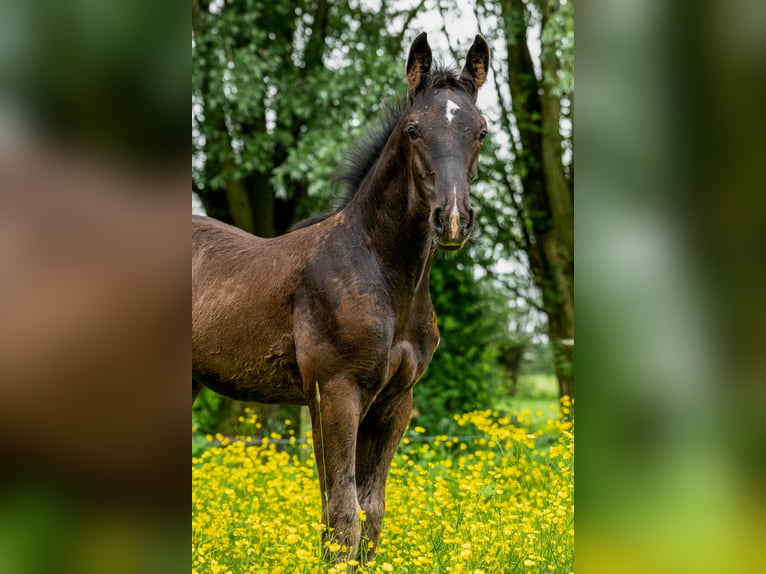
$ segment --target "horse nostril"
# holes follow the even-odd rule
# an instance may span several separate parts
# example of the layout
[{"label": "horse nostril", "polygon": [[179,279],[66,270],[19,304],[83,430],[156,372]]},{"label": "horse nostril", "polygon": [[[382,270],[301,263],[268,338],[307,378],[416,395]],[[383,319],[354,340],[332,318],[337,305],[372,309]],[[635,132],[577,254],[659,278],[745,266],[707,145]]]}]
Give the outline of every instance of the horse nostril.
[{"label": "horse nostril", "polygon": [[436,208],[433,213],[432,218],[432,224],[435,230],[439,234],[443,234],[445,230],[444,226],[441,219],[442,209]]},{"label": "horse nostril", "polygon": [[469,208],[468,213],[469,218],[465,228],[465,233],[468,234],[473,230],[474,226],[474,210]]}]

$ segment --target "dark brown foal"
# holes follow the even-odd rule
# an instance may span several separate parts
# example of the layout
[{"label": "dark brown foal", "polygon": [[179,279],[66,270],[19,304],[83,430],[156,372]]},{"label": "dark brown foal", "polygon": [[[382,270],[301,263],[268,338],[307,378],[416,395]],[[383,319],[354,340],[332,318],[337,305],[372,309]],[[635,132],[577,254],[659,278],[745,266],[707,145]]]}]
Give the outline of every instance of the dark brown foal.
[{"label": "dark brown foal", "polygon": [[408,98],[389,110],[382,134],[351,157],[353,166],[344,178],[352,196],[340,211],[307,221],[286,235],[271,239],[259,238],[210,218],[193,217],[193,295],[192,318],[193,396],[204,386],[234,399],[272,403],[309,405],[325,522],[331,537],[348,548],[341,557],[353,556],[359,547],[361,532],[358,510],[366,511],[366,535],[377,545],[385,508],[385,484],[392,458],[411,415],[413,387],[429,363],[440,339],[429,292],[430,265],[436,249],[459,250],[473,230],[474,216],[469,197],[470,184],[476,173],[479,152],[487,125],[475,106],[477,92],[486,79],[490,51],[485,40],[477,35],[461,72],[432,68],[431,51],[424,33],[414,40],[406,67]]}]

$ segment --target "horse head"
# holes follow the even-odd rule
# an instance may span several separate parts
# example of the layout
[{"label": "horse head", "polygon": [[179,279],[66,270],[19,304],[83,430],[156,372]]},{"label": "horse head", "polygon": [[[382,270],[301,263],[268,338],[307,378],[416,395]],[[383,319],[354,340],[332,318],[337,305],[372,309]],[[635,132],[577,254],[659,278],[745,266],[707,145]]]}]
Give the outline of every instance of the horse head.
[{"label": "horse head", "polygon": [[474,228],[474,214],[470,199],[470,187],[478,169],[478,154],[487,132],[487,124],[475,106],[478,90],[486,81],[489,59],[489,48],[485,39],[478,34],[468,52],[465,66],[459,75],[448,69],[431,70],[432,56],[425,32],[421,33],[412,43],[406,69],[409,97],[409,104],[403,122],[411,175],[411,185],[418,198],[427,204],[430,213],[429,224],[437,247],[446,250],[457,250],[465,243]]}]

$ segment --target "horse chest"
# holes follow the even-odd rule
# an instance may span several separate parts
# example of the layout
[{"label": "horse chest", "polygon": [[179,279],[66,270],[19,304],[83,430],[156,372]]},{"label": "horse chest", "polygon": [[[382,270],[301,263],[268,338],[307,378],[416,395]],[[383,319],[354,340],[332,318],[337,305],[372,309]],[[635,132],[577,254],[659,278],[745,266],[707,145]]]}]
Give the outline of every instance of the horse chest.
[{"label": "horse chest", "polygon": [[439,341],[439,333],[434,312],[429,305],[424,308],[422,312],[409,317],[401,336],[396,339],[392,346],[390,355],[391,359],[389,372],[393,381],[408,388],[414,385],[424,373],[432,358]]}]

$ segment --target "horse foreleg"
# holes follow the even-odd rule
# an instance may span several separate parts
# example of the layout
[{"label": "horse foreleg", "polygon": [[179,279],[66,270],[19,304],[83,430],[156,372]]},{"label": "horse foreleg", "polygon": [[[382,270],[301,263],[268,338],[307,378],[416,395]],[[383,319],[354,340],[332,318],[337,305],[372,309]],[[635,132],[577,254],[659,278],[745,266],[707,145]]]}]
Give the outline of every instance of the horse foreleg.
[{"label": "horse foreleg", "polygon": [[[322,542],[330,542],[330,547],[325,543],[325,555],[329,558],[336,556],[339,561],[357,553],[360,537],[359,504],[357,500],[355,470],[356,436],[359,422],[360,408],[357,389],[350,383],[335,380],[321,386],[317,395],[308,403],[312,421],[312,433],[322,498],[322,519],[326,527]],[[332,543],[340,544],[342,548],[336,551],[331,547]]]},{"label": "horse foreleg", "polygon": [[373,406],[361,423],[358,431],[356,456],[357,493],[360,506],[366,513],[365,533],[373,544],[367,553],[367,559],[371,558],[377,546],[383,517],[385,510],[385,488],[390,465],[398,445],[411,416],[412,402],[412,391],[408,390],[400,395]]}]

